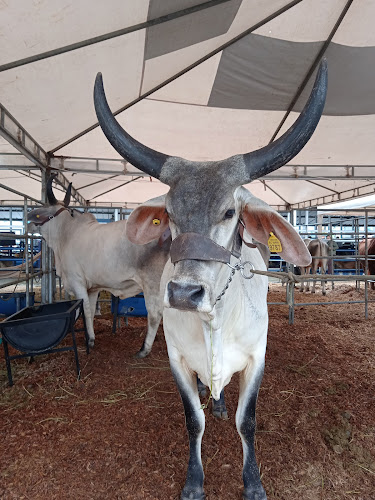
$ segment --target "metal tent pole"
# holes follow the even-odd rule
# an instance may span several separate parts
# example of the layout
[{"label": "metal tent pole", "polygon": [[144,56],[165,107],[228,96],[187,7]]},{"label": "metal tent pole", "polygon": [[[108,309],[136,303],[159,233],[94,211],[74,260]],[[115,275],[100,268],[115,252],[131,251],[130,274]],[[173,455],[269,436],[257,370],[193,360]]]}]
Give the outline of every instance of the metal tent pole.
[{"label": "metal tent pole", "polygon": [[[27,213],[27,199],[28,198],[24,197],[24,207],[23,220],[25,240],[24,241],[24,246],[25,268],[25,272],[28,277],[29,275],[29,240],[28,236]],[[30,303],[30,286],[29,279],[27,279],[25,285],[26,283],[26,307],[29,307]]]},{"label": "metal tent pole", "polygon": [[[365,275],[369,274],[368,261],[368,212],[366,209],[365,214]],[[365,284],[365,319],[368,319],[368,282],[366,279]]]},{"label": "metal tent pole", "polygon": [[53,302],[54,288],[53,264],[53,253],[52,249],[48,248],[48,299],[48,303],[52,303]]},{"label": "metal tent pole", "polygon": [[[42,304],[47,303],[48,279],[47,270],[47,254],[48,250],[47,245],[43,238],[41,241],[41,266],[42,270],[41,289],[41,300]],[[46,192],[47,174],[46,170],[42,169],[41,172],[42,185],[41,186],[41,199],[44,204],[47,199]]]}]

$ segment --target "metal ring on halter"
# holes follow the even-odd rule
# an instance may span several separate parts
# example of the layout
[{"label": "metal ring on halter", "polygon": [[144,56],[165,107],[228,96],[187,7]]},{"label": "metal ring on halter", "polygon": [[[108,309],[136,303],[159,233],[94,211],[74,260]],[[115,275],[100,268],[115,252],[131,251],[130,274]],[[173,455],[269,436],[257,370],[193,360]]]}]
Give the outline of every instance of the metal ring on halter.
[{"label": "metal ring on halter", "polygon": [[[240,270],[241,274],[244,279],[251,279],[254,275],[255,274],[251,272],[251,270],[254,270],[254,266],[250,261],[246,261],[240,264]],[[245,267],[246,265],[250,266],[250,273],[251,274],[247,275],[245,273]]]}]

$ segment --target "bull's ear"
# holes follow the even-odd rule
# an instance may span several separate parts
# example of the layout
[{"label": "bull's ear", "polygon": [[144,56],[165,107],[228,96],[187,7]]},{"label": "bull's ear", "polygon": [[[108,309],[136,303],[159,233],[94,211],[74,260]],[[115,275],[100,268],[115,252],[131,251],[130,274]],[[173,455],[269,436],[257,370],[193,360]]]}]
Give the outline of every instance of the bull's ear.
[{"label": "bull's ear", "polygon": [[148,243],[160,237],[168,227],[169,220],[165,208],[165,196],[160,196],[142,204],[131,213],[127,222],[126,229],[126,234],[129,240],[133,243],[141,245]]},{"label": "bull's ear", "polygon": [[302,267],[308,266],[311,262],[311,256],[303,241],[291,225],[279,214],[265,203],[255,197],[251,197],[242,209],[242,218],[248,233],[256,240],[267,246],[271,231],[277,237],[281,244],[283,250],[278,254],[286,261]]}]

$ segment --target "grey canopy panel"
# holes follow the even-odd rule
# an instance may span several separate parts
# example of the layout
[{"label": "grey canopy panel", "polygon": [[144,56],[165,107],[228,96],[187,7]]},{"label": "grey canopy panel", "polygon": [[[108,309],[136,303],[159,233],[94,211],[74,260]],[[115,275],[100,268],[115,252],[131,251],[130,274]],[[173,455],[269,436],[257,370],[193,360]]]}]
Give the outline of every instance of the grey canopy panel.
[{"label": "grey canopy panel", "polygon": [[[299,43],[255,35],[250,35],[223,51],[208,104],[209,106],[242,109],[275,110],[286,111],[296,91],[295,80],[302,81],[308,69],[312,64],[324,42]],[[324,115],[369,115],[375,113],[375,47],[353,47],[331,43],[326,53],[329,69],[329,87]],[[311,89],[311,81],[293,110],[301,112]]]},{"label": "grey canopy panel", "polygon": [[[136,139],[155,150],[195,160],[215,160],[261,148],[286,131],[297,118],[309,95],[317,66],[322,55],[328,59],[329,80],[327,101],[323,117],[309,142],[291,163],[249,186],[253,193],[278,208],[315,205],[372,193],[375,186],[374,160],[375,156],[375,54],[375,2],[338,0],[269,0],[110,0],[93,4],[91,0],[35,2],[21,0],[1,6],[0,102],[47,153],[52,151],[51,167],[63,170],[66,177],[91,204],[130,206],[164,193],[167,187],[142,175],[131,165],[121,161],[97,126],[92,94],[96,73],[102,72],[109,104],[120,124]],[[3,153],[16,153],[14,146],[0,136],[0,183],[37,198],[40,191],[40,170],[26,170],[33,162]],[[1,189],[0,200],[23,202],[22,198]],[[21,137],[20,131],[13,127],[14,137]]]}]

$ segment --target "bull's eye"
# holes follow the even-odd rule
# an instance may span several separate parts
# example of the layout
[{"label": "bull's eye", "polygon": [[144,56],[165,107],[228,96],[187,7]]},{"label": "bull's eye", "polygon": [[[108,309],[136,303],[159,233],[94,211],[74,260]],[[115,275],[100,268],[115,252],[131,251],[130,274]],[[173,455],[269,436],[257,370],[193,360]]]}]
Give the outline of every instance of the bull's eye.
[{"label": "bull's eye", "polygon": [[234,214],[235,214],[235,210],[234,209],[231,209],[227,210],[224,216],[224,219],[229,219],[233,218]]}]

